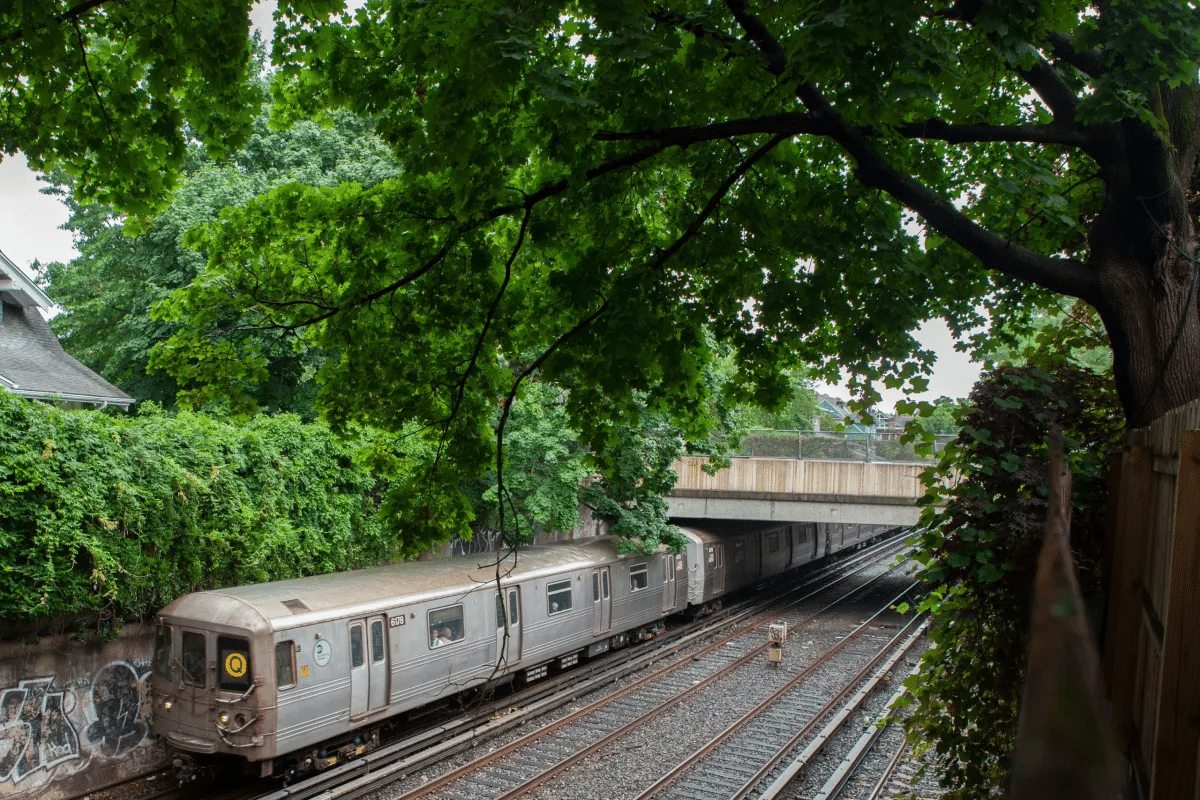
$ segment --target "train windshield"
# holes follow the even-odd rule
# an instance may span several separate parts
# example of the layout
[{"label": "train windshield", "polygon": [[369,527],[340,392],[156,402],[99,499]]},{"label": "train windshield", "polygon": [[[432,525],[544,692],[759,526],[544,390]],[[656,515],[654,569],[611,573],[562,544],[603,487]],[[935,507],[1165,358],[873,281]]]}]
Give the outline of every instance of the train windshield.
[{"label": "train windshield", "polygon": [[200,633],[184,631],[181,638],[181,656],[182,678],[185,683],[201,688],[206,686],[206,671],[205,666],[206,654],[205,637]]},{"label": "train windshield", "polygon": [[158,675],[169,678],[171,674],[172,638],[173,632],[171,626],[159,625],[156,630],[154,657],[154,669]]},{"label": "train windshield", "polygon": [[217,636],[218,662],[218,687],[223,690],[232,691],[245,691],[251,686],[249,644],[247,639],[227,636]]}]

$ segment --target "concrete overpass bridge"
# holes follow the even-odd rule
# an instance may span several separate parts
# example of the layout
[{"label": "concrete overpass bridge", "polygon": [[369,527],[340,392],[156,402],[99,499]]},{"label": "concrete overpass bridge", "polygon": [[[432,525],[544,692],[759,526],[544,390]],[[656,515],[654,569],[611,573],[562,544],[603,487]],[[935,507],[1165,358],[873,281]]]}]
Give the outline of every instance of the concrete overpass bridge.
[{"label": "concrete overpass bridge", "polygon": [[783,458],[733,458],[731,466],[711,476],[701,470],[709,459],[700,457],[686,457],[675,462],[673,468],[679,477],[675,489],[667,495],[671,517],[775,521],[872,524],[913,526],[918,522],[921,509],[915,503],[925,492],[918,476],[929,465],[921,463],[818,460]]}]

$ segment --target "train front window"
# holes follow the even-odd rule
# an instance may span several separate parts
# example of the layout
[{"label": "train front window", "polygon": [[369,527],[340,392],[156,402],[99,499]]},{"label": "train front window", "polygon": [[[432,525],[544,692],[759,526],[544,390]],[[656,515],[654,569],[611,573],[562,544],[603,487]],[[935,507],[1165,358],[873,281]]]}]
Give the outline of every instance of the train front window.
[{"label": "train front window", "polygon": [[250,669],[249,643],[245,638],[225,636],[217,636],[218,667],[218,688],[222,690],[243,692],[250,688],[252,680]]},{"label": "train front window", "polygon": [[181,656],[182,678],[184,683],[201,688],[206,688],[206,648],[204,635],[199,633],[184,631],[181,638]]},{"label": "train front window", "polygon": [[156,630],[154,657],[154,667],[156,674],[169,678],[171,674],[171,665],[173,630],[170,626],[159,625]]}]

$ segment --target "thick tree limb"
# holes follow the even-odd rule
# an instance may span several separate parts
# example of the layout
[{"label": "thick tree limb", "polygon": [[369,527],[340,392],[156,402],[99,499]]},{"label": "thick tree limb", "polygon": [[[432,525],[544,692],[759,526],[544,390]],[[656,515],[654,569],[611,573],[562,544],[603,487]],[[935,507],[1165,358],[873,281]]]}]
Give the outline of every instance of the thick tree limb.
[{"label": "thick tree limb", "polygon": [[[758,133],[833,136],[840,128],[834,122],[798,112],[732,120],[700,126],[684,126],[657,130],[630,132],[599,131],[592,137],[598,141],[656,141],[668,146],[687,147],[696,143]],[[954,144],[989,142],[1024,142],[1082,147],[1088,143],[1086,137],[1077,129],[1059,124],[1010,126],[978,124],[956,125],[937,118],[906,123],[893,130],[905,138],[943,141]],[[880,136],[884,133],[872,126],[862,126],[857,129],[863,136],[871,138]]]},{"label": "thick tree limb", "polygon": [[1076,68],[1083,74],[1093,78],[1101,76],[1107,71],[1103,64],[1103,53],[1097,49],[1082,51],[1077,50],[1069,37],[1063,33],[1051,32],[1047,35],[1052,46],[1054,57]]},{"label": "thick tree limb", "polygon": [[1046,104],[1054,115],[1056,122],[1065,125],[1071,125],[1074,121],[1076,111],[1079,104],[1079,99],[1066,83],[1056,69],[1038,54],[1038,60],[1032,68],[1018,70],[1021,76]]},{"label": "thick tree limb", "polygon": [[[979,258],[985,268],[1025,280],[1053,291],[1082,299],[1094,305],[1100,301],[1099,283],[1094,273],[1077,260],[1048,256],[1019,246],[985,229],[964,215],[949,202],[908,175],[894,168],[871,147],[866,136],[837,112],[816,86],[802,82],[796,87],[796,95],[814,117],[832,126],[830,135],[856,162],[855,177],[862,185],[883,191],[922,216],[932,228]],[[782,45],[772,36],[759,19],[748,11],[745,0],[724,0],[739,24],[764,55],[767,69],[777,76],[782,76],[786,68],[786,59]]]}]

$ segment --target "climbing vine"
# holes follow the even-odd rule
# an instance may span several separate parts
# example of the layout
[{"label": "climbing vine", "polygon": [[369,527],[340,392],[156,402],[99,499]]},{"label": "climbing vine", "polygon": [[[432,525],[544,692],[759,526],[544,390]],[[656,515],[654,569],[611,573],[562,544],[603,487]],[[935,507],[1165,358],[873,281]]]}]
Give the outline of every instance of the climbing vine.
[{"label": "climbing vine", "polygon": [[[1100,570],[1108,454],[1121,443],[1122,415],[1110,378],[1062,361],[1051,372],[1036,366],[996,368],[978,383],[965,410],[959,412],[960,433],[927,476],[928,493],[921,531],[914,539],[918,576],[930,589],[919,608],[930,613],[932,646],[923,657],[919,672],[906,680],[914,710],[906,723],[910,738],[927,749],[951,798],[995,797],[1003,794],[1015,740],[1025,664],[1030,599],[1046,511],[1047,434],[1052,423],[1062,424],[1074,482],[1071,543],[1083,591],[1094,614],[1102,587]],[[948,488],[943,480],[956,473],[960,480]]]},{"label": "climbing vine", "polygon": [[149,402],[133,417],[57,409],[0,391],[0,604],[14,629],[30,631],[73,614],[107,621],[146,617],[182,593],[213,587],[266,581],[372,565],[393,554],[394,540],[375,513],[380,484],[370,472],[354,463],[357,443],[336,438],[323,424],[305,424],[295,415],[259,416],[240,422],[208,414],[167,414]]}]

